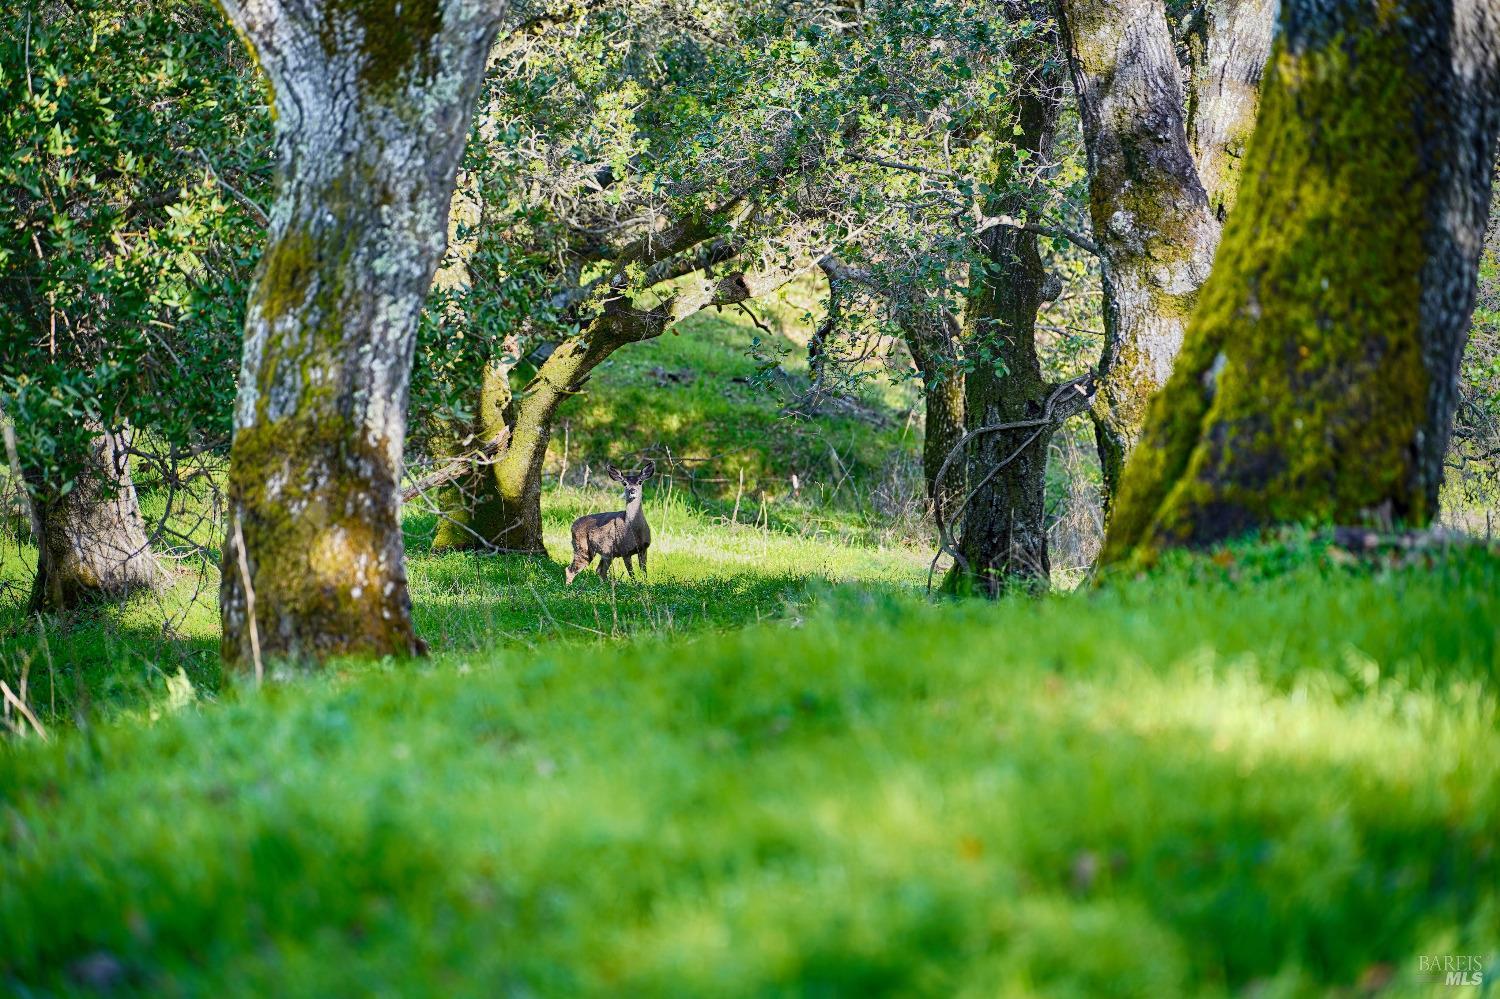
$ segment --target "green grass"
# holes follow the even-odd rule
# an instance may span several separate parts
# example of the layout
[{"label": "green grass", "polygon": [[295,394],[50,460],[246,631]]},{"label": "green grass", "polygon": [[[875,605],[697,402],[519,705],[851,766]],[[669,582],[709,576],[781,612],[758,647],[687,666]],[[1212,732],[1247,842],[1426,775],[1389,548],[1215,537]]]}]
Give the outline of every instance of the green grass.
[{"label": "green grass", "polygon": [[[735,631],[620,643],[528,641],[453,649],[423,664],[350,664],[258,690],[233,685],[211,703],[159,698],[148,713],[0,749],[0,983],[66,989],[81,959],[103,955],[134,990],[163,994],[1019,994],[1077,995],[1308,994],[1391,978],[1390,994],[1415,994],[1418,954],[1496,954],[1500,936],[1500,742],[1496,699],[1500,558],[1470,550],[1399,568],[1341,568],[1323,547],[1244,550],[1096,592],[990,605],[930,605],[883,587],[826,590],[810,612]],[[706,562],[688,562],[673,582],[664,561],[662,588],[689,587]],[[444,614],[494,598],[477,588]]]}]

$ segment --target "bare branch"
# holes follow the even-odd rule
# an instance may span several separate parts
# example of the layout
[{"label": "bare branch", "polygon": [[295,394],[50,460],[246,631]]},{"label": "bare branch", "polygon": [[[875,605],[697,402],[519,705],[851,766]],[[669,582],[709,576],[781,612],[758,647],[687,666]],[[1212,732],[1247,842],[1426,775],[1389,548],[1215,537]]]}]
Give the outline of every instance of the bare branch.
[{"label": "bare branch", "polygon": [[269,226],[269,218],[267,213],[259,204],[229,183],[220,175],[206,154],[201,149],[197,151],[199,156],[216,182],[228,192],[234,199],[238,203],[248,211],[260,226]]},{"label": "bare branch", "polygon": [[402,502],[409,502],[420,495],[460,478],[475,467],[491,464],[509,443],[510,427],[505,427],[496,436],[473,451],[453,458],[436,471],[409,485],[401,495]]},{"label": "bare branch", "polygon": [[927,167],[861,154],[849,154],[846,158],[853,161],[866,163],[884,168],[922,175],[938,176],[946,179],[963,181],[965,178],[961,175],[950,171]]},{"label": "bare branch", "polygon": [[982,216],[973,234],[977,236],[991,228],[1003,227],[1050,237],[1066,239],[1087,252],[1097,256],[1100,252],[1098,245],[1086,236],[1066,227],[1039,224],[1024,221],[1008,215]]}]

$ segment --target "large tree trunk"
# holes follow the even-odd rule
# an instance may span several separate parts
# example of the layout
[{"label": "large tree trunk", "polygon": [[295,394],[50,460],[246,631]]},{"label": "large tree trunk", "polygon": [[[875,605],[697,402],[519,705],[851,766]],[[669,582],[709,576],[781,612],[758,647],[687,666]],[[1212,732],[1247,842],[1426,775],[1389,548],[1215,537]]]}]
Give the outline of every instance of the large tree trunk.
[{"label": "large tree trunk", "polygon": [[472,549],[545,555],[541,532],[540,507],[540,462],[538,458],[534,494],[526,488],[527,482],[515,484],[514,465],[519,453],[513,446],[516,408],[510,384],[513,355],[487,363],[481,378],[476,423],[461,441],[440,439],[435,442],[439,458],[466,463],[465,471],[443,486],[436,500],[440,517],[433,543],[434,550]]},{"label": "large tree trunk", "polygon": [[[964,339],[965,352],[988,363],[975,363],[964,379],[968,501],[963,511],[954,564],[943,587],[946,591],[995,597],[1016,586],[1045,588],[1051,575],[1045,518],[1045,472],[1050,435],[1067,415],[1082,409],[1081,396],[1061,391],[1043,379],[1035,341],[1036,314],[1046,296],[1048,282],[1034,232],[1002,225],[987,232],[989,265],[966,309]],[[1016,149],[1029,155],[1003,160],[995,188],[1006,193],[986,212],[1021,217],[1030,210],[1037,178],[1022,171],[1033,171],[1050,150],[1059,114],[1061,75],[1042,71],[1036,89],[1028,88],[1018,95]],[[959,512],[944,505],[939,514],[953,519]]]},{"label": "large tree trunk", "polygon": [[1277,521],[1397,521],[1420,526],[1434,514],[1456,393],[1457,372],[1473,303],[1500,109],[1500,11],[1475,0],[1395,0],[1376,13],[1358,0],[1286,0],[1239,199],[1176,371],[1151,408],[1142,447],[1128,466],[1103,558],[1115,562],[1174,544],[1204,545]]},{"label": "large tree trunk", "polygon": [[482,438],[505,442],[494,460],[476,467],[445,494],[434,547],[438,549],[477,549],[527,555],[546,555],[540,506],[542,469],[560,404],[581,389],[591,371],[625,343],[602,322],[585,334],[566,339],[551,352],[529,384],[512,399],[505,370],[493,364],[486,370],[480,405]]},{"label": "large tree trunk", "polygon": [[63,496],[48,496],[41,490],[34,490],[34,505],[43,540],[30,601],[31,610],[59,611],[90,602],[119,599],[130,594],[162,585],[167,577],[150,548],[133,481],[128,468],[124,435],[101,431],[77,465],[73,487]]},{"label": "large tree trunk", "polygon": [[1147,403],[1169,376],[1200,287],[1208,275],[1221,228],[1198,168],[1209,168],[1216,202],[1226,206],[1232,197],[1235,157],[1246,124],[1254,115],[1253,95],[1260,73],[1256,46],[1269,43],[1271,16],[1268,0],[1217,0],[1206,18],[1203,64],[1193,78],[1193,133],[1198,162],[1190,146],[1180,71],[1162,0],[1056,0],[1079,100],[1090,178],[1090,212],[1103,273],[1105,338],[1094,415],[1107,501],[1118,485],[1124,461],[1139,435]]},{"label": "large tree trunk", "polygon": [[476,0],[389,0],[359,5],[273,0],[225,0],[224,6],[269,78],[275,101],[278,186],[266,253],[249,303],[229,480],[231,523],[222,570],[223,658],[240,667],[256,656],[320,660],[335,654],[407,655],[420,650],[410,620],[397,491],[406,425],[406,402],[416,323],[442,249],[454,179],[485,57],[504,4]]},{"label": "large tree trunk", "polygon": [[[434,550],[477,549],[545,555],[540,518],[540,461],[545,455],[545,444],[538,459],[533,491],[515,475],[516,450],[511,447],[516,414],[510,374],[521,361],[522,338],[513,332],[504,338],[500,354],[486,362],[479,380],[477,413],[472,424],[465,427],[441,422],[432,442],[434,455],[445,463],[460,462],[465,470],[440,485],[435,501],[439,519],[433,543]],[[462,296],[472,285],[471,263],[485,219],[485,204],[476,173],[461,170],[452,201],[449,245],[433,282],[436,290]],[[457,300],[448,300],[439,321],[462,326],[468,322]],[[485,113],[474,127],[482,142],[488,140],[494,127],[493,117]],[[491,51],[489,60],[492,65],[506,46],[502,42]]]}]

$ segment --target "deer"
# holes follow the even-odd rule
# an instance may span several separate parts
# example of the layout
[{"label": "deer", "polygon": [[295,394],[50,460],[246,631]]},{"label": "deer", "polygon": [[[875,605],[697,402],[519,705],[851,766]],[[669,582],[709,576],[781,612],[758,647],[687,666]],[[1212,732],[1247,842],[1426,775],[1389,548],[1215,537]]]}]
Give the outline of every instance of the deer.
[{"label": "deer", "polygon": [[610,565],[615,558],[623,558],[627,573],[634,579],[631,557],[638,558],[643,579],[647,572],[647,554],[651,541],[651,533],[642,509],[643,483],[654,475],[656,465],[649,459],[639,471],[627,473],[612,464],[607,465],[608,476],[624,487],[625,510],[591,514],[577,518],[570,529],[574,554],[572,562],[565,571],[566,584],[570,585],[576,576],[586,568],[597,554],[600,558],[597,572],[602,580],[608,580]]}]

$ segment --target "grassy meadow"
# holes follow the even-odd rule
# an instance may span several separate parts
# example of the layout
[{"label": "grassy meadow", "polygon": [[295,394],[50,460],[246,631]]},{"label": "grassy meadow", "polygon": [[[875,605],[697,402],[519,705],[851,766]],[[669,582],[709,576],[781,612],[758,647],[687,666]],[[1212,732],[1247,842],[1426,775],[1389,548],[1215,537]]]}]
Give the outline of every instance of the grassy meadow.
[{"label": "grassy meadow", "polygon": [[[280,674],[262,686],[219,673],[213,567],[186,560],[170,593],[58,621],[24,617],[20,599],[33,554],[14,535],[1,540],[0,677],[26,701],[46,739],[14,711],[0,746],[0,991],[23,995],[105,992],[160,995],[1396,996],[1478,994],[1422,981],[1421,955],[1475,955],[1500,978],[1500,554],[1480,545],[1357,557],[1315,536],[1295,533],[1166,562],[1147,576],[994,604],[927,599],[931,539],[912,510],[920,433],[907,389],[873,382],[857,406],[814,422],[787,421],[753,380],[749,325],[724,314],[621,355],[565,413],[543,496],[551,561],[428,552],[432,515],[408,514],[413,610],[434,654],[422,662],[337,663],[318,674]],[[593,475],[606,461],[667,450],[680,464],[646,492],[653,543],[650,582],[561,581],[568,522],[618,500]]]}]

